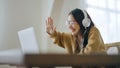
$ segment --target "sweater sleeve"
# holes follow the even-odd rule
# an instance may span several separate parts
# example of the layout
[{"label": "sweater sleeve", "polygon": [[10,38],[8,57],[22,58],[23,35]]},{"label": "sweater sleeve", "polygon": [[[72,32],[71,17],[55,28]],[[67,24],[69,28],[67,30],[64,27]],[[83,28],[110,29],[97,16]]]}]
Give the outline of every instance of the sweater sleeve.
[{"label": "sweater sleeve", "polygon": [[56,44],[61,47],[65,48],[65,43],[70,41],[69,40],[68,34],[67,34],[63,32],[64,33],[56,32],[53,34],[49,36],[53,39],[54,44]]},{"label": "sweater sleeve", "polygon": [[100,53],[103,48],[104,50],[104,43],[100,34],[99,30],[97,28],[93,28],[92,30],[91,28],[88,38],[88,43],[85,49],[84,48],[84,52],[85,54],[89,54],[94,53],[92,54],[97,53],[99,52]]}]

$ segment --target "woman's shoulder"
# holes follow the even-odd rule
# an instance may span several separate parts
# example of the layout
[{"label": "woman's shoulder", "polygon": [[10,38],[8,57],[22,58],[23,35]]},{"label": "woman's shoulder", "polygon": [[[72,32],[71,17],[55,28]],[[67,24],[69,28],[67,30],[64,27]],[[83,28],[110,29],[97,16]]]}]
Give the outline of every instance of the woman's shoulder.
[{"label": "woman's shoulder", "polygon": [[99,34],[99,30],[96,26],[92,26],[90,30],[90,32],[98,32]]},{"label": "woman's shoulder", "polygon": [[96,36],[96,37],[100,35],[100,32],[98,28],[94,26],[92,27],[91,28],[89,34],[89,36]]},{"label": "woman's shoulder", "polygon": [[99,29],[95,26],[93,26],[92,25],[91,30],[97,30]]}]

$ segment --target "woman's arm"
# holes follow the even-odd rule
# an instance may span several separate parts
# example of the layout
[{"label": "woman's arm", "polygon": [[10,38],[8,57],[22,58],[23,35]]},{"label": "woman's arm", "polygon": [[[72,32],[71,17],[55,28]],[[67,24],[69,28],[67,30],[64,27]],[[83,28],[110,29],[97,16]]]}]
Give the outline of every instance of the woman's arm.
[{"label": "woman's arm", "polygon": [[46,31],[53,40],[55,44],[56,44],[64,48],[65,48],[65,43],[68,42],[69,44],[69,40],[67,39],[69,39],[68,34],[64,33],[59,33],[61,32],[56,31],[56,29],[54,25],[53,20],[50,16],[46,21]]}]

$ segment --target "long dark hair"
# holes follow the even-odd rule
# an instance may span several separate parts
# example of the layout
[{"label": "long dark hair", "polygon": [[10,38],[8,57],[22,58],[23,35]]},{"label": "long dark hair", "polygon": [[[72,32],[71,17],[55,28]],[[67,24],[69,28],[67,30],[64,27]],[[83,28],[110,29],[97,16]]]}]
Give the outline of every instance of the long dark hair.
[{"label": "long dark hair", "polygon": [[90,20],[91,22],[90,26],[85,29],[85,28],[82,23],[82,22],[85,17],[83,11],[83,10],[77,8],[73,10],[67,15],[73,15],[73,16],[78,23],[80,27],[80,33],[84,38],[83,47],[87,47],[86,46],[88,43],[88,38],[89,32],[91,27],[95,25],[94,24],[92,20],[91,19],[91,18],[87,12],[86,10],[87,16]]}]

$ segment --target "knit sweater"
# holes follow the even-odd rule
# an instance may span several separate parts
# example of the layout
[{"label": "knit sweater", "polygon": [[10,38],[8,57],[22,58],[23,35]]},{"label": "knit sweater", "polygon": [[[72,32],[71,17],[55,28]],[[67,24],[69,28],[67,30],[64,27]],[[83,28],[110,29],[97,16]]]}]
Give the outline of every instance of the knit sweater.
[{"label": "knit sweater", "polygon": [[103,40],[99,31],[96,27],[93,26],[90,30],[88,37],[88,43],[85,48],[81,48],[79,53],[77,53],[75,49],[76,49],[76,45],[75,38],[72,34],[68,33],[64,33],[63,31],[62,33],[55,31],[57,32],[55,32],[51,35],[50,36],[53,40],[54,43],[61,47],[65,48],[69,54],[92,54],[96,53],[94,54],[99,53],[105,53],[106,52],[106,48],[104,44]]}]

